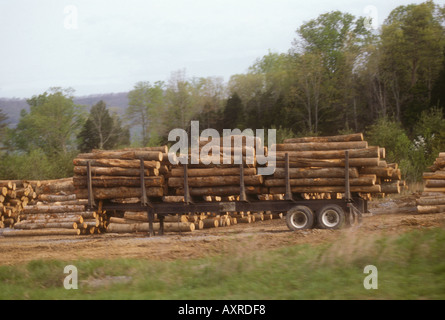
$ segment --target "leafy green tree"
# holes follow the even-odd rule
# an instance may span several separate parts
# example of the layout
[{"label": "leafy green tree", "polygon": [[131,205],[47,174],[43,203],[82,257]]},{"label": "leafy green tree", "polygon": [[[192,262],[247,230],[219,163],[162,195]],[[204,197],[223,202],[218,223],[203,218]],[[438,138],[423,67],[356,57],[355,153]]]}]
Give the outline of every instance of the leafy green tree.
[{"label": "leafy green tree", "polygon": [[381,39],[381,66],[384,76],[384,82],[391,94],[390,98],[396,120],[404,121],[405,126],[410,127],[416,122],[418,115],[430,105],[432,88],[439,75],[443,60],[443,50],[445,42],[443,35],[444,31],[442,24],[443,20],[439,7],[431,1],[427,1],[418,5],[412,4],[398,7],[392,11],[382,26]]},{"label": "leafy green tree", "polygon": [[122,128],[121,121],[117,114],[111,115],[108,110],[104,101],[99,101],[96,105],[92,106],[89,116],[78,136],[80,141],[79,148],[81,152],[89,152],[93,149],[104,149],[109,150],[121,145],[128,145],[130,133],[128,128]]},{"label": "leafy green tree", "polygon": [[162,116],[164,108],[164,83],[159,81],[152,84],[149,82],[139,82],[135,85],[133,90],[129,92],[128,96],[129,100],[129,107],[127,108],[126,115],[132,125],[140,126],[141,130],[141,142],[142,146],[147,146],[150,144],[155,144],[158,142],[159,132],[161,130],[162,120]]},{"label": "leafy green tree", "polygon": [[30,111],[22,110],[19,122],[17,126],[13,131],[12,136],[13,146],[19,150],[28,152],[36,148],[41,149],[46,155],[52,155],[60,153],[67,154],[71,151],[76,149],[76,137],[81,125],[82,114],[80,106],[76,106],[73,101],[72,91],[70,89],[52,88],[49,91],[27,100],[30,107]]},{"label": "leafy green tree", "polygon": [[8,121],[7,123],[8,117],[5,113],[4,113],[2,109],[0,109],[0,148],[2,148],[4,146],[7,133]]}]

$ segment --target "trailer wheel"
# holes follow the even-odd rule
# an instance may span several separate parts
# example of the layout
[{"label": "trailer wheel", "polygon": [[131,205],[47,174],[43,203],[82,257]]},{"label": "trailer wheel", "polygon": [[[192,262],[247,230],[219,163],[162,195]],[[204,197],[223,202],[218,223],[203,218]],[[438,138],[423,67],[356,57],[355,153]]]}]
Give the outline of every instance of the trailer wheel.
[{"label": "trailer wheel", "polygon": [[307,207],[303,206],[296,206],[288,211],[286,215],[286,222],[289,229],[293,231],[308,229],[312,228],[314,224],[314,215],[311,209]]},{"label": "trailer wheel", "polygon": [[336,205],[329,205],[322,208],[318,213],[317,217],[318,223],[320,228],[325,229],[338,229],[342,227],[345,221],[345,213],[342,208]]}]

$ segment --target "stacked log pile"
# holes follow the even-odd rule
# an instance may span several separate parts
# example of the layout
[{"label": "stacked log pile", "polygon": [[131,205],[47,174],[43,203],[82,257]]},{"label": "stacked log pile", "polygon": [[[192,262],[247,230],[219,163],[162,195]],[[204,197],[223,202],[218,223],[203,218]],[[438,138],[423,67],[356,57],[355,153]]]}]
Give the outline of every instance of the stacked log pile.
[{"label": "stacked log pile", "polygon": [[87,182],[87,163],[89,162],[91,167],[93,192],[94,198],[98,200],[112,200],[133,198],[141,196],[140,179],[140,174],[141,158],[144,164],[144,177],[147,197],[161,197],[165,195],[166,189],[164,174],[160,174],[161,164],[164,172],[169,170],[165,167],[164,153],[165,147],[152,147],[154,148],[134,149],[129,149],[110,151],[104,151],[94,150],[91,153],[79,154],[77,158],[73,160],[74,166],[74,174],[73,181],[75,189],[74,191],[78,199],[88,199]]},{"label": "stacked log pile", "polygon": [[416,200],[417,204],[417,212],[420,214],[434,213],[438,213],[445,212],[445,153],[440,153],[438,157],[430,168],[431,172],[424,172],[423,175],[424,185],[424,189],[420,197]]},{"label": "stacked log pile", "polygon": [[37,195],[35,191],[32,183],[27,181],[7,180],[2,180],[0,183],[1,192],[0,193],[0,228],[11,227],[16,223],[20,221],[20,214],[25,206],[36,199]]},{"label": "stacked log pile", "polygon": [[345,151],[349,150],[349,175],[351,192],[360,194],[364,197],[369,199],[372,195],[381,195],[395,193],[400,193],[402,184],[400,171],[395,164],[387,164],[385,160],[385,149],[377,146],[369,146],[363,138],[363,134],[357,134],[323,137],[312,137],[289,139],[285,140],[283,144],[274,145],[277,160],[275,173],[271,176],[265,178],[264,186],[269,187],[269,194],[285,194],[285,154],[289,154],[289,168],[291,192],[302,194],[306,197],[323,198],[341,197],[341,193],[345,193]]},{"label": "stacked log pile", "polygon": [[11,237],[18,236],[37,236],[60,235],[74,235],[100,233],[103,219],[97,212],[87,212],[85,205],[85,201],[76,199],[74,192],[73,178],[66,179],[48,180],[36,182],[36,196],[34,200],[30,202],[20,210],[19,218],[11,227],[13,229],[3,232],[3,236]]},{"label": "stacked log pile", "polygon": [[[224,136],[216,141],[199,141],[198,154],[193,154],[191,149],[188,158],[188,183],[190,196],[204,198],[208,196],[213,196],[226,197],[240,194],[240,176],[241,164],[243,165],[245,188],[246,194],[258,195],[262,193],[263,177],[257,174],[256,151],[257,148],[263,148],[261,140],[256,138],[249,142],[244,136],[240,141],[240,146],[236,146],[237,136],[230,136],[231,144],[232,147],[227,149],[223,147]],[[168,180],[169,194],[179,196],[184,195],[184,167],[180,164],[172,166]],[[181,159],[180,155],[177,159]]]}]

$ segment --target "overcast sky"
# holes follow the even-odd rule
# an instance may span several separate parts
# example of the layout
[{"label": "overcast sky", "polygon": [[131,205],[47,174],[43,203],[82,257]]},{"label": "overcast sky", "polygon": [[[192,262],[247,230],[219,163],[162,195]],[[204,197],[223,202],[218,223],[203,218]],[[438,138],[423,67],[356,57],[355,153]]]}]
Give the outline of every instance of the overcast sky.
[{"label": "overcast sky", "polygon": [[[329,11],[338,10],[358,16],[372,15],[381,24],[393,8],[410,3],[420,3],[425,1],[381,0],[331,1],[313,0],[135,0],[0,0],[0,97],[12,97],[27,98],[42,93],[51,87],[72,87],[77,95],[130,91],[137,81],[167,81],[173,71],[184,69],[189,77],[221,76],[227,82],[231,75],[246,72],[248,67],[269,52],[286,52],[291,48],[296,29],[305,22]],[[445,2],[436,0],[439,5]]]}]

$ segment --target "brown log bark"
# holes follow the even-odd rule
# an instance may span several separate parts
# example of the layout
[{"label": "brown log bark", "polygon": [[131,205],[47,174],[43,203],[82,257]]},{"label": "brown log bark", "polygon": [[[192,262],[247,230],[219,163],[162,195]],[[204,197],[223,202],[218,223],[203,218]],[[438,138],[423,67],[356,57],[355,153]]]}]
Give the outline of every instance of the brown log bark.
[{"label": "brown log bark", "polygon": [[436,197],[422,197],[416,200],[416,204],[420,206],[428,206],[441,205],[445,205],[445,195],[444,195],[440,197],[434,196]]},{"label": "brown log bark", "polygon": [[77,212],[81,212],[85,211],[85,206],[81,205],[34,205],[30,206],[27,206],[23,208],[23,212],[24,214],[45,213],[60,213]]},{"label": "brown log bark", "polygon": [[[188,169],[188,177],[199,177],[220,176],[235,176],[240,175],[240,167],[234,167],[232,168],[206,168]],[[172,168],[171,173],[171,177],[184,177],[184,170],[183,166],[178,168]],[[253,175],[257,175],[257,168],[244,168],[244,176]]]},{"label": "brown log bark", "polygon": [[[131,168],[135,168],[140,169],[140,160],[132,160],[110,159],[85,159],[77,158],[73,160],[74,166],[87,166],[88,161],[92,167],[110,167]],[[161,165],[161,161],[144,161],[144,168],[154,168],[159,169]]]},{"label": "brown log bark", "polygon": [[[129,224],[120,224],[110,223],[107,227],[107,233],[128,233],[145,232],[149,232],[149,223]],[[186,222],[178,223],[164,223],[164,232],[191,232],[195,230],[195,223]],[[159,231],[160,227],[160,223],[153,223],[153,231]]]},{"label": "brown log bark", "polygon": [[[95,187],[105,188],[114,187],[140,187],[141,183],[139,177],[117,176],[102,176],[98,177],[92,177],[92,186]],[[162,176],[151,176],[144,178],[146,188],[147,187],[162,187],[165,183],[165,178]],[[87,187],[87,181],[86,176],[77,176],[77,175],[73,177],[73,183],[75,187]]]},{"label": "brown log bark", "polygon": [[376,166],[378,167],[364,167],[359,169],[360,174],[374,174],[378,177],[384,178],[391,179],[394,173],[394,169],[390,167],[386,167],[386,168]]},{"label": "brown log bark", "polygon": [[[92,176],[133,176],[140,177],[140,169],[130,168],[108,167],[92,167],[91,170]],[[87,166],[74,166],[74,174],[79,175],[87,175]],[[145,168],[144,173],[145,176],[150,176],[150,170]],[[157,170],[156,168],[152,170]]]},{"label": "brown log bark", "polygon": [[219,224],[218,219],[214,218],[207,218],[203,220],[202,219],[204,228],[214,228],[219,227]]},{"label": "brown log bark", "polygon": [[[290,178],[296,179],[303,178],[345,178],[345,168],[289,168],[289,174]],[[277,168],[272,176],[275,178],[285,178],[285,169],[281,168]],[[349,178],[358,178],[359,176],[358,170],[355,168],[349,168]]]},{"label": "brown log bark", "polygon": [[393,181],[395,182],[386,183],[382,183],[381,186],[381,191],[382,193],[391,194],[400,194],[401,189],[400,186],[399,181]]},{"label": "brown log bark", "polygon": [[[141,188],[119,187],[114,187],[112,188],[93,188],[93,193],[94,197],[98,200],[113,199],[136,198],[141,196]],[[162,197],[164,194],[164,188],[160,187],[149,187],[145,189],[148,197]],[[76,189],[75,193],[78,199],[88,199],[88,191],[85,189]]]},{"label": "brown log bark", "polygon": [[[149,147],[133,148],[125,148],[121,150],[123,151],[141,151],[158,152],[167,153],[168,151],[168,146],[166,145],[162,146]],[[101,150],[94,150],[94,148],[92,152],[101,152]]]},{"label": "brown log bark", "polygon": [[417,211],[419,214],[438,213],[445,212],[445,205],[426,206],[422,206],[424,205],[420,206],[417,206]]},{"label": "brown log bark", "polygon": [[[190,196],[224,196],[237,195],[241,192],[239,186],[223,186],[221,187],[196,187],[190,188]],[[255,195],[263,193],[261,187],[253,186],[246,186],[246,194],[251,194]],[[184,191],[182,188],[176,188],[176,195],[183,195]]]},{"label": "brown log bark", "polygon": [[276,151],[315,151],[338,150],[363,149],[368,148],[368,143],[365,141],[354,141],[350,142],[318,142],[296,143],[291,143],[279,144],[272,146],[272,148],[276,147]]},{"label": "brown log bark", "polygon": [[[343,159],[295,159],[289,162],[289,167],[322,167],[345,167],[345,160]],[[378,166],[379,160],[378,158],[353,158],[349,159],[349,163],[350,167],[373,166]],[[285,161],[276,161],[276,167],[281,167],[282,169],[285,165]]]},{"label": "brown log bark", "polygon": [[428,180],[426,179],[443,180],[445,179],[445,171],[439,170],[440,171],[432,172],[427,172],[423,173],[423,179]]},{"label": "brown log bark", "polygon": [[38,196],[38,199],[42,201],[51,202],[52,202],[71,201],[76,200],[76,196],[74,194],[66,195],[62,195],[46,194],[42,194]]},{"label": "brown log bark", "polygon": [[74,189],[72,176],[71,178],[67,178],[54,180],[47,180],[41,181],[41,185],[37,187],[36,188],[36,192],[39,194],[56,194],[60,192],[71,193]]},{"label": "brown log bark", "polygon": [[[345,186],[312,186],[308,187],[302,186],[295,186],[290,188],[293,193],[345,193]],[[372,186],[351,186],[350,190],[351,192],[366,193],[381,193],[381,189],[380,185],[376,185]],[[274,194],[284,194],[286,191],[285,187],[269,187],[269,193]]]},{"label": "brown log bark", "polygon": [[358,141],[362,141],[364,140],[363,135],[362,133],[355,133],[357,134],[341,135],[334,136],[318,137],[308,137],[296,138],[288,139],[284,140],[284,143],[297,143],[318,142],[341,142]]},{"label": "brown log bark", "polygon": [[163,153],[155,151],[99,151],[101,152],[79,154],[76,158],[85,159],[110,159],[133,160],[137,160],[142,158],[145,161],[163,161]]},{"label": "brown log bark", "polygon": [[43,223],[18,223],[14,224],[14,229],[25,229],[29,230],[40,229],[77,229],[77,223],[75,222],[47,222]]},{"label": "brown log bark", "polygon": [[425,183],[425,186],[430,188],[445,187],[445,180],[428,179]]},{"label": "brown log bark", "polygon": [[20,237],[37,236],[68,235],[80,235],[80,230],[78,229],[37,229],[35,230],[8,230],[3,232],[3,236],[6,237]]},{"label": "brown log bark", "polygon": [[[188,183],[190,187],[195,187],[218,186],[231,186],[240,184],[240,176],[210,176],[206,177],[188,177]],[[255,186],[261,185],[263,182],[263,177],[258,175],[254,176],[245,176],[244,179],[246,185]],[[184,179],[180,177],[172,177],[168,179],[168,187],[180,188],[184,186]]]},{"label": "brown log bark", "polygon": [[[345,150],[329,150],[327,151],[285,151],[287,152],[277,151],[275,154],[277,161],[284,161],[284,156],[288,152],[290,161],[295,161],[303,159],[345,159]],[[376,158],[380,159],[380,152],[379,147],[372,146],[365,149],[357,149],[349,150],[349,158]],[[273,152],[269,152],[269,156],[273,156]]]},{"label": "brown log bark", "polygon": [[[293,186],[345,186],[345,179],[339,178],[307,178],[305,179],[290,179],[290,185]],[[364,177],[354,178],[350,179],[350,186],[370,186],[375,185],[376,181],[376,176],[372,177]],[[285,186],[285,179],[266,179],[264,183],[265,186],[270,187]]]}]

